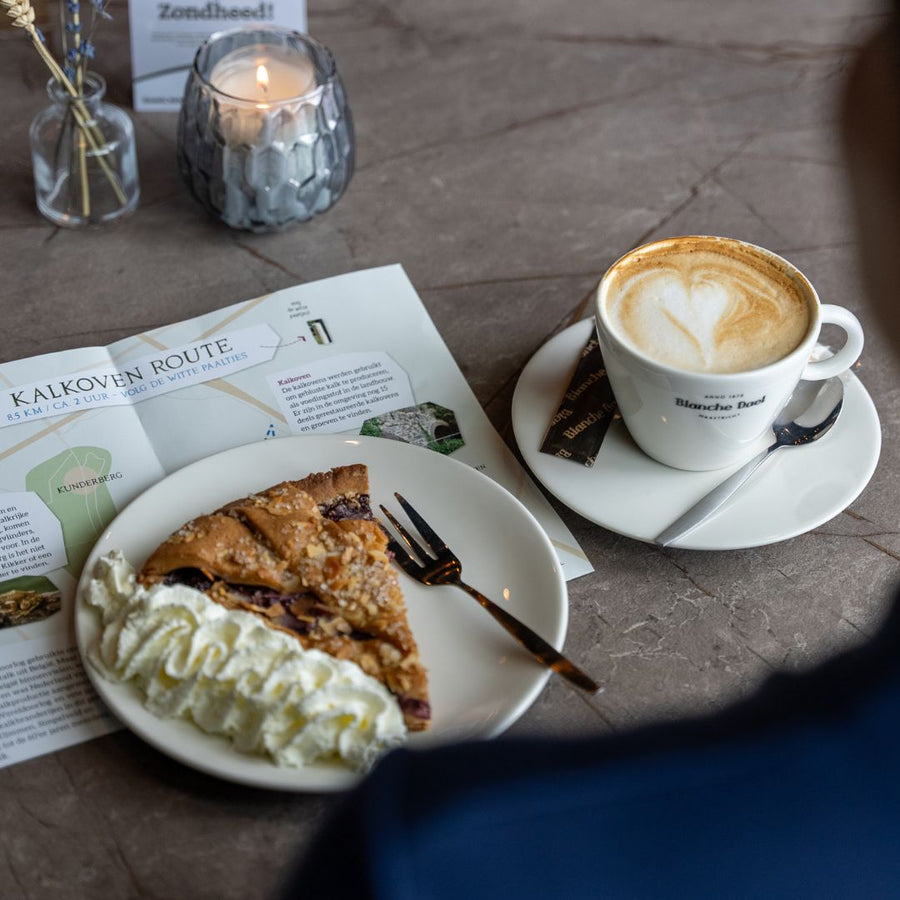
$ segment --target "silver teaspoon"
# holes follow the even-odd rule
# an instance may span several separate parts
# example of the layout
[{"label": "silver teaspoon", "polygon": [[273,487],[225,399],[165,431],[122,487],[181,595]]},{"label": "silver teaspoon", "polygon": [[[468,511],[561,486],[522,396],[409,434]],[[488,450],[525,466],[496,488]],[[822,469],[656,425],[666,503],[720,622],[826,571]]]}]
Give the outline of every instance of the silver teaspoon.
[{"label": "silver teaspoon", "polygon": [[727,501],[761,464],[780,448],[802,446],[817,440],[830,430],[839,415],[843,400],[843,383],[839,375],[823,381],[801,381],[773,425],[775,441],[709,493],[655,538],[655,543],[663,547],[668,546],[694,529]]}]

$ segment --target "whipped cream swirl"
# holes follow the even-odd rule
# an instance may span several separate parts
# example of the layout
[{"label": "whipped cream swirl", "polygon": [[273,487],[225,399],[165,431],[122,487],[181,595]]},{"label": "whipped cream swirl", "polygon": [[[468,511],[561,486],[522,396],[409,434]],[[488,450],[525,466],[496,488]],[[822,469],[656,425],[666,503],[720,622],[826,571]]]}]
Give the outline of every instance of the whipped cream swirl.
[{"label": "whipped cream swirl", "polygon": [[155,585],[147,590],[136,583],[134,569],[118,550],[101,557],[83,596],[103,616],[99,644],[89,652],[90,662],[109,680],[134,683],[144,692],[146,708],[159,717],[180,717],[193,722],[206,732],[228,736],[241,752],[265,754],[282,766],[297,766],[339,758],[356,770],[366,770],[384,751],[403,742],[406,732],[399,704],[386,688],[356,665],[315,650],[305,650],[294,637],[266,626],[252,613],[225,608],[186,585]]}]

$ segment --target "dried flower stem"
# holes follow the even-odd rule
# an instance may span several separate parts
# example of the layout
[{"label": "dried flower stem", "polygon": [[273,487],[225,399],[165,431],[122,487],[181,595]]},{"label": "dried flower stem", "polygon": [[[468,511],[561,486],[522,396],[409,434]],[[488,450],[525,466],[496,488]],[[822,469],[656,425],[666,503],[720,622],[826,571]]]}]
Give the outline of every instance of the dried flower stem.
[{"label": "dried flower stem", "polygon": [[[81,133],[95,154],[95,158],[109,181],[120,203],[125,204],[127,200],[115,174],[109,166],[104,157],[105,138],[84,103],[83,98],[46,47],[42,37],[34,25],[34,10],[29,0],[0,0],[0,6],[7,7],[7,14],[12,20],[13,26],[21,28],[25,31],[38,53],[57,81],[71,97],[70,108]],[[82,174],[83,183],[86,183],[86,168]],[[89,195],[84,191],[85,198]]]},{"label": "dried flower stem", "polygon": [[90,195],[87,166],[87,162],[86,143],[84,134],[79,128],[77,139],[79,172],[81,184],[81,190],[80,194],[81,198],[82,212],[86,219],[90,217]]},{"label": "dried flower stem", "polygon": [[[81,53],[81,28],[80,7],[78,3],[73,6],[72,21],[75,38],[77,45],[77,63],[75,71],[76,77],[75,87],[81,97],[84,92],[84,78],[86,61]],[[81,193],[83,214],[87,218],[90,214],[90,197],[88,185],[87,162],[85,148],[85,141],[83,135],[79,132],[78,141],[78,160],[82,186]]]},{"label": "dried flower stem", "polygon": [[80,52],[81,28],[80,11],[80,7],[76,2],[72,16],[72,24],[75,29],[75,37],[78,47],[77,56],[78,62],[75,69],[76,77],[76,81],[75,86],[79,93],[83,93],[84,65],[84,60]]},{"label": "dried flower stem", "polygon": [[124,205],[127,201],[117,179],[104,158],[103,147],[92,130],[92,127],[100,137],[102,144],[106,144],[105,138],[85,105],[81,96],[42,42],[33,25],[28,25],[25,29],[38,52],[56,79],[70,95],[73,115],[82,133],[93,151],[98,162],[109,180],[120,202]]},{"label": "dried flower stem", "polygon": [[[72,23],[75,43],[77,48],[76,55],[77,63],[75,69],[75,87],[79,96],[83,96],[84,90],[84,78],[85,62],[80,53],[81,33],[80,7],[78,3],[74,3],[72,15]],[[82,213],[87,219],[90,214],[90,195],[88,183],[87,164],[85,142],[83,134],[79,132],[77,141],[78,157],[78,164],[81,186]]]}]

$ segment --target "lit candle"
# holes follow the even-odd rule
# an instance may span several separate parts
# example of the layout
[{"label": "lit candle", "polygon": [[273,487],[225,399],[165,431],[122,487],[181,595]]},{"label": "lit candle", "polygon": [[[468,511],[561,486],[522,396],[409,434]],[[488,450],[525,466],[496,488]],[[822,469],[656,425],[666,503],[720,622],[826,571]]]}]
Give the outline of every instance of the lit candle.
[{"label": "lit candle", "polygon": [[209,78],[210,84],[219,91],[235,98],[262,103],[278,102],[301,96],[316,87],[314,68],[309,59],[295,52],[277,46],[261,44],[251,44],[226,54],[214,67]]},{"label": "lit candle", "polygon": [[213,68],[208,82],[219,92],[237,101],[228,109],[228,102],[220,99],[224,135],[230,143],[254,143],[260,135],[265,123],[265,114],[272,106],[307,94],[316,87],[316,76],[312,61],[290,49],[261,43],[244,46],[225,55]]}]

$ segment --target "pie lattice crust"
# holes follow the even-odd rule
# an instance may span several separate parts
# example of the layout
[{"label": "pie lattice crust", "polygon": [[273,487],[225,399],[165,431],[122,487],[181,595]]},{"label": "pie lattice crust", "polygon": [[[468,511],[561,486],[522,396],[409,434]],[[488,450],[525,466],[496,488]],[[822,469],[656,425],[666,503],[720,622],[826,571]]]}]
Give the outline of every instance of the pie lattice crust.
[{"label": "pie lattice crust", "polygon": [[195,518],[177,530],[148,558],[137,578],[145,587],[158,583],[186,583],[203,591],[213,600],[230,608],[247,610],[261,617],[270,627],[292,633],[305,648],[314,648],[358,664],[366,673],[380,680],[398,698],[409,730],[426,729],[430,718],[427,676],[410,628],[402,593],[388,553],[386,536],[370,510],[368,469],[361,463],[315,473],[296,481],[286,481],[230,503],[215,512]]}]

